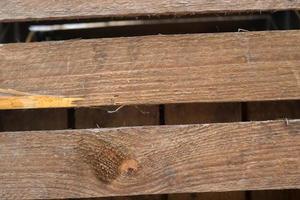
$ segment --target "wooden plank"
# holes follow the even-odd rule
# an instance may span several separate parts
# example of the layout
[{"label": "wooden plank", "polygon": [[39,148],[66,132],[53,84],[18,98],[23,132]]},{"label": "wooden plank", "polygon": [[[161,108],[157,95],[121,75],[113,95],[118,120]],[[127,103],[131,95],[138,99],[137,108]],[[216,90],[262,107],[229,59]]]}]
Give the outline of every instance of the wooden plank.
[{"label": "wooden plank", "polygon": [[[248,120],[252,121],[259,120],[287,119],[295,119],[300,118],[300,101],[279,101],[277,102],[257,102],[247,103],[246,111]],[[251,194],[251,200],[296,200],[300,199],[300,191],[288,190],[283,190],[285,191],[279,190],[281,191],[253,191]]]},{"label": "wooden plank", "polygon": [[[159,125],[159,110],[158,106],[132,106],[130,107],[117,107],[93,108],[80,108],[75,110],[75,128],[79,129],[88,128],[95,128],[120,127],[131,126],[154,125]],[[99,198],[102,200],[160,200],[164,199],[164,195],[144,195],[142,196],[115,197]]]},{"label": "wooden plank", "polygon": [[88,2],[83,0],[78,0],[74,1],[70,0],[48,1],[24,0],[2,0],[0,3],[0,21],[15,21],[53,19],[74,19],[102,17],[131,16],[168,15],[178,15],[195,14],[229,12],[254,11],[282,10],[293,9],[300,9],[300,4],[299,0],[289,1],[291,0],[242,0],[238,1],[230,0],[225,1],[221,0],[209,1],[211,0],[187,0],[183,1],[175,0],[163,0],[151,2],[144,0],[93,0]]},{"label": "wooden plank", "polygon": [[[207,104],[184,104],[166,105],[164,115],[165,120],[165,124],[169,125],[178,124],[196,124],[205,123],[228,122],[241,121],[241,107],[240,103],[213,103]],[[224,193],[203,193],[189,194],[191,193],[183,194],[175,194],[169,195],[168,200],[210,200],[245,200],[245,192],[226,192]]]},{"label": "wooden plank", "polygon": [[34,110],[4,110],[0,111],[0,131],[20,131],[43,130],[66,129],[68,128],[68,115],[66,109],[42,109],[44,110],[37,109]]},{"label": "wooden plank", "polygon": [[280,31],[278,32],[259,32],[237,33],[183,35],[138,37],[126,38],[111,38],[81,41],[48,42],[25,44],[10,44],[0,46],[0,105],[0,109],[29,108],[116,105],[149,104],[181,103],[188,102],[230,102],[290,99],[299,99],[300,93],[299,75],[300,71],[300,47],[298,43],[300,36],[300,31]]},{"label": "wooden plank", "polygon": [[0,198],[5,199],[40,198],[70,198],[112,196],[121,195],[156,194],[163,193],[229,191],[242,190],[300,188],[300,157],[300,120],[290,120],[288,124],[284,120],[278,121],[215,124],[170,126],[142,127],[107,129],[22,132],[8,132],[0,134],[0,158],[6,162],[0,162]]}]

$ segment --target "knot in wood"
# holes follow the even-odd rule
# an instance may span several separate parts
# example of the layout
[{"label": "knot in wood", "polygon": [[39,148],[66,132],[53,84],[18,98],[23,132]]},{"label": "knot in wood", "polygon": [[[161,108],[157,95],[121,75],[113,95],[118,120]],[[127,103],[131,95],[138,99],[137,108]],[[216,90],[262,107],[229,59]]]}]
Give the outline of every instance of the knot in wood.
[{"label": "knot in wood", "polygon": [[117,178],[122,174],[129,175],[134,175],[138,168],[138,163],[128,155],[126,148],[119,146],[115,145],[100,138],[95,135],[86,135],[79,140],[77,149],[80,156],[83,161],[89,165],[94,172],[97,178],[102,182],[108,184]]}]

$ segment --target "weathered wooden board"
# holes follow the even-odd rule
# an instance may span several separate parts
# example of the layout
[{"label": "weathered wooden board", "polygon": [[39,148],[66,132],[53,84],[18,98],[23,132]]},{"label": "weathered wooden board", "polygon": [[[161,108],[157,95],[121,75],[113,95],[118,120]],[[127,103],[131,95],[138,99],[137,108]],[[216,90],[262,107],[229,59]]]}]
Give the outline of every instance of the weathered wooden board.
[{"label": "weathered wooden board", "polygon": [[[254,121],[264,120],[287,119],[285,120],[294,119],[300,119],[300,101],[279,101],[277,102],[259,102],[247,103],[246,109],[247,113],[247,120]],[[296,200],[300,199],[300,190],[297,191],[293,190],[280,190],[278,191],[253,191],[251,194],[251,200]]]},{"label": "weathered wooden board", "polygon": [[[199,104],[193,103],[195,104],[182,104],[166,105],[164,115],[165,123],[166,125],[187,124],[201,124],[205,123],[228,122],[232,122],[241,121],[241,103],[197,103]],[[226,192],[198,193],[172,194],[168,196],[168,200],[245,200],[245,192],[239,192]]]},{"label": "weathered wooden board", "polygon": [[231,0],[217,0],[213,1],[207,0],[157,0],[153,1],[141,0],[89,0],[91,1],[79,0],[74,1],[72,0],[45,1],[31,0],[2,0],[0,3],[0,21],[17,21],[32,20],[55,19],[69,18],[73,19],[118,16],[122,17],[131,16],[167,15],[174,14],[179,15],[188,14],[192,14],[224,12],[259,11],[274,10],[300,9],[300,0],[241,0],[237,1]]},{"label": "weathered wooden board", "polygon": [[294,99],[300,99],[300,45],[298,45],[300,38],[300,31],[280,31],[278,32],[262,32],[211,34],[136,37],[130,38],[114,38],[79,41],[49,42],[25,44],[10,44],[0,46],[0,109],[36,108],[109,105],[150,104],[180,103],[187,102],[209,102],[248,101]]},{"label": "weathered wooden board", "polygon": [[273,189],[300,188],[300,120],[291,120],[288,124],[284,121],[278,121],[216,124],[144,127],[108,129],[28,132],[8,132],[0,134],[0,198],[4,199],[96,197],[103,196],[149,194],[183,192],[198,192],[221,191],[265,189]]},{"label": "weathered wooden board", "polygon": [[[90,108],[83,108],[75,109],[75,128],[79,129],[94,128],[104,128],[119,127],[132,126],[155,125],[159,125],[159,106],[131,106],[129,107],[112,107]],[[144,195],[140,196],[115,197],[98,198],[100,200],[164,200],[164,195]]]}]

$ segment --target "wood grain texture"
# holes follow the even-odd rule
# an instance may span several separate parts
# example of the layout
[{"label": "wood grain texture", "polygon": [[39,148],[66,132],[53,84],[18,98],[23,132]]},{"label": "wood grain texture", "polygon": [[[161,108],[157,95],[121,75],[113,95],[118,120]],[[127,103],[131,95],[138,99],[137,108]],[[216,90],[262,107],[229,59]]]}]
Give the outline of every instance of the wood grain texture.
[{"label": "wood grain texture", "polygon": [[0,21],[19,21],[30,20],[59,19],[68,18],[75,19],[86,18],[119,16],[123,17],[130,16],[167,15],[174,14],[178,15],[187,14],[215,13],[224,12],[258,11],[275,10],[300,9],[300,0],[241,0],[237,1],[231,0],[217,0],[213,1],[207,0],[157,0],[153,1],[141,0],[92,0],[88,1],[80,0],[62,0],[50,1],[28,0],[2,0],[0,3]]},{"label": "wood grain texture", "polygon": [[[132,126],[159,125],[159,110],[158,106],[132,106],[128,107],[122,107],[124,108],[116,107],[80,108],[75,110],[75,128],[79,129],[94,128],[103,128]],[[163,200],[165,195],[143,195],[141,196],[114,197],[99,198],[99,200]],[[117,111],[113,113],[109,113],[109,111]]]},{"label": "wood grain texture", "polygon": [[[164,115],[166,125],[181,124],[201,124],[205,123],[228,122],[241,121],[241,107],[240,103],[203,103],[198,104],[194,103],[195,104],[182,104],[166,105]],[[220,192],[216,193],[199,193],[189,194],[191,193],[183,194],[172,194],[168,196],[168,200],[245,200],[245,192]]]},{"label": "wood grain texture", "polygon": [[6,162],[0,162],[0,199],[49,198],[70,198],[110,196],[186,192],[203,192],[243,190],[300,188],[300,120],[291,120],[287,125],[285,121],[279,121],[193,125],[145,127],[83,130],[28,132],[8,132],[0,134],[0,159]]},{"label": "wood grain texture", "polygon": [[[247,110],[247,119],[251,121],[265,120],[286,119],[295,119],[300,118],[300,101],[280,101],[276,102],[257,102],[247,103],[246,112]],[[255,191],[251,192],[251,200],[296,200],[300,199],[300,190],[283,190],[285,191],[279,190],[281,191]]]},{"label": "wood grain texture", "polygon": [[[280,31],[278,32],[261,32],[210,34],[135,37],[129,38],[114,38],[78,41],[49,42],[25,44],[10,44],[0,46],[0,105],[0,109],[29,108],[36,108],[42,105],[31,100],[48,98],[61,99],[71,104],[61,104],[62,107],[79,106],[123,105],[140,104],[157,104],[195,102],[230,102],[289,99],[300,99],[300,48],[298,44],[300,37],[300,31]],[[55,102],[48,101],[42,106],[55,107],[60,106]],[[16,98],[24,100],[15,103]]]}]

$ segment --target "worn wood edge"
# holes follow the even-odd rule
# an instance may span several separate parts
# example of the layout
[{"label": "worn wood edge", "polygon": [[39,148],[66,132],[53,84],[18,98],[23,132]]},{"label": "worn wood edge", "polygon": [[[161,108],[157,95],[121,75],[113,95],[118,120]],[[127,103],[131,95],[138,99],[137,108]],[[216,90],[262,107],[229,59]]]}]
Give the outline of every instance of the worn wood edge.
[{"label": "worn wood edge", "polygon": [[[218,103],[225,102],[251,102],[272,101],[295,100],[299,100],[300,96],[287,96],[272,98],[264,97],[260,99],[231,99],[201,100],[197,101],[190,99],[184,100],[184,99],[177,102],[165,100],[163,101],[154,101],[148,100],[141,102],[130,102],[114,101],[110,103],[101,103],[89,102],[88,104],[80,103],[86,100],[83,98],[78,98],[63,96],[56,96],[33,94],[6,88],[4,89],[0,88],[0,94],[2,93],[6,94],[4,96],[0,95],[0,110],[17,109],[23,109],[46,108],[60,108],[79,107],[102,106],[119,106],[142,105],[154,105],[164,103],[164,104],[185,103],[207,103],[214,102]],[[37,44],[37,47],[41,48],[45,45],[52,44],[52,45],[61,44],[69,45],[75,41],[52,41],[50,42],[42,42],[38,44],[34,43],[28,44],[0,44],[0,48],[3,47],[7,47],[22,48],[23,45],[33,47]],[[287,33],[300,33],[296,30],[292,30],[290,31],[267,31],[263,32],[239,33],[225,33],[203,34],[198,35],[215,36],[224,36],[226,37],[233,36],[236,34],[240,34],[245,36],[249,36],[257,34],[275,33],[279,33],[279,32],[283,34]],[[173,35],[171,36],[143,36],[137,38],[143,38],[148,39],[158,37],[164,38],[180,36],[181,35]],[[90,40],[85,40],[77,41],[74,43],[82,43],[101,40],[105,41],[106,39],[94,39]]]},{"label": "worn wood edge", "polygon": [[258,12],[262,13],[263,12],[273,12],[288,11],[292,10],[296,11],[300,10],[300,8],[296,7],[294,8],[269,9],[257,9],[223,10],[210,10],[206,11],[174,12],[160,12],[156,13],[153,12],[149,13],[139,12],[127,14],[111,14],[103,15],[99,14],[87,15],[74,15],[70,16],[68,15],[40,17],[26,17],[4,18],[0,18],[0,22],[4,23],[21,22],[31,22],[48,21],[71,20],[78,20],[95,19],[99,20],[110,19],[128,19],[141,17],[172,17],[174,16],[179,17],[203,15],[218,14],[252,14]]},{"label": "worn wood edge", "polygon": [[[222,131],[222,127],[232,126],[230,130],[235,133],[232,139],[237,143],[242,142],[246,142],[243,144],[247,146],[250,145],[252,139],[256,144],[261,144],[265,151],[268,149],[270,144],[268,140],[272,140],[270,141],[273,142],[283,139],[282,143],[283,142],[287,142],[286,145],[291,141],[292,143],[297,144],[297,141],[293,140],[299,140],[300,123],[300,119],[295,120],[278,120],[274,121],[252,122],[223,123],[210,124],[196,125],[178,125],[158,126],[122,128],[117,128],[109,129],[111,128],[99,129],[73,130],[59,131],[43,131],[13,132],[6,132],[0,133],[0,140],[4,141],[0,143],[0,145],[4,148],[1,154],[5,157],[5,151],[7,154],[7,148],[15,149],[24,142],[32,136],[33,139],[43,140],[43,137],[67,137],[70,142],[69,144],[65,144],[66,140],[58,144],[54,144],[50,142],[48,147],[48,142],[46,139],[42,147],[50,150],[46,150],[52,152],[57,147],[66,148],[66,152],[62,152],[64,157],[60,157],[67,160],[61,162],[68,163],[76,164],[70,160],[68,162],[68,153],[71,149],[69,148],[79,148],[80,151],[84,150],[85,154],[91,151],[89,150],[98,152],[97,147],[101,148],[106,145],[108,149],[105,149],[112,153],[112,155],[117,154],[112,158],[120,158],[121,162],[117,162],[115,167],[113,167],[113,170],[120,170],[120,173],[125,174],[121,179],[121,183],[117,181],[120,175],[119,173],[115,174],[111,172],[112,173],[109,177],[102,179],[100,174],[104,175],[102,171],[97,171],[97,168],[93,168],[96,166],[93,162],[88,161],[89,159],[93,159],[97,158],[92,155],[94,154],[86,154],[92,156],[83,162],[87,163],[88,165],[92,165],[93,170],[96,170],[95,175],[99,182],[92,183],[92,182],[96,181],[91,177],[94,175],[88,174],[92,180],[91,184],[96,187],[94,188],[88,188],[92,186],[86,186],[91,193],[78,193],[81,195],[75,194],[79,192],[75,189],[72,194],[72,190],[65,193],[59,193],[63,191],[59,190],[57,194],[55,194],[56,189],[52,190],[53,188],[50,190],[54,193],[48,192],[39,194],[43,196],[32,196],[34,193],[28,194],[34,190],[34,188],[28,188],[19,196],[15,189],[6,189],[1,188],[1,183],[0,184],[0,196],[4,197],[7,199],[13,199],[17,197],[21,199],[30,198],[59,198],[90,197],[96,197],[115,196],[149,194],[177,193],[188,192],[221,192],[228,191],[251,190],[255,190],[278,189],[300,189],[300,183],[295,180],[300,180],[300,172],[297,167],[293,168],[300,162],[299,157],[279,157],[276,159],[282,159],[286,167],[289,166],[291,167],[287,177],[294,177],[290,180],[286,180],[276,179],[276,175],[272,175],[275,180],[280,182],[269,182],[266,180],[263,181],[263,175],[256,169],[252,169],[255,171],[249,172],[249,177],[243,175],[242,182],[237,183],[228,187],[225,183],[226,183],[226,177],[223,184],[217,186],[211,187],[207,187],[202,184],[200,184],[198,189],[194,189],[198,187],[198,186],[193,185],[193,189],[185,190],[176,189],[176,186],[172,185],[172,184],[166,187],[161,186],[163,187],[159,190],[152,191],[151,188],[149,191],[145,190],[146,188],[129,191],[125,192],[119,184],[123,185],[126,189],[126,180],[134,180],[135,173],[136,175],[141,168],[140,164],[139,157],[132,158],[129,154],[119,151],[121,147],[114,150],[116,146],[113,141],[119,141],[126,140],[127,137],[134,139],[131,137],[138,137],[140,138],[139,134],[143,132],[143,130],[146,131],[153,129],[152,136],[159,135],[159,131],[164,137],[168,137],[168,135],[176,132],[176,130],[180,131],[192,129],[199,130],[208,128],[212,132],[203,132],[204,135],[199,134],[196,138],[198,137],[197,142],[201,138],[205,141],[206,133],[209,140],[210,133],[215,134],[219,131]],[[39,142],[35,142],[35,140],[31,140],[33,145],[31,150],[30,144],[26,144],[26,152],[30,154],[38,156],[41,160],[41,156],[44,152],[36,154],[37,152],[33,149],[39,147]],[[252,179],[250,175],[252,173],[256,173],[261,174],[256,177],[262,181],[256,184],[246,184],[248,178],[254,182],[257,179]],[[281,155],[285,150],[289,150],[287,148],[295,149],[295,151],[300,150],[298,146],[293,146],[287,147],[287,146],[282,149],[282,147],[278,147],[281,150],[275,151]],[[8,164],[4,162],[5,163],[0,164],[0,175],[9,178],[13,173],[11,172],[5,175],[5,172],[3,172],[3,166]],[[243,126],[250,127],[253,132],[238,133],[235,128],[243,130]],[[239,169],[243,166],[238,163],[238,161],[232,161],[231,165],[237,165]],[[13,163],[17,166],[23,162],[22,161],[18,161],[17,156]],[[47,177],[44,176],[39,182],[39,184],[43,184],[43,180],[46,181],[45,184],[47,183]],[[100,139],[100,141],[105,138],[107,139],[111,138],[113,142],[105,140],[98,144],[97,140]],[[285,172],[278,171],[280,176],[284,179],[283,176]],[[263,156],[263,151],[258,153],[257,157]],[[181,135],[180,137],[191,137],[191,131],[188,136]],[[190,159],[194,156],[197,158],[198,153],[193,152],[195,153]],[[14,180],[19,180],[15,173],[14,178]],[[231,172],[226,169],[225,169],[225,174]],[[262,166],[265,161],[264,160],[260,160]],[[114,189],[110,188],[110,184],[114,185]],[[11,196],[8,194],[13,192],[15,195]],[[228,157],[236,154],[229,153]],[[141,180],[137,182],[140,185],[143,181]],[[9,142],[5,148],[5,141]],[[272,166],[271,168],[277,169],[277,166]],[[48,160],[55,159],[49,156]],[[47,172],[52,176],[51,170]],[[272,157],[276,160],[275,153]],[[73,146],[74,141],[78,145]],[[264,146],[264,142],[266,142],[268,146]],[[157,164],[159,167],[163,167],[163,165]],[[32,174],[28,177],[34,177],[34,174]],[[168,129],[173,130],[172,132],[168,132]],[[266,165],[270,167],[267,161],[266,160]],[[222,141],[224,139],[214,138]],[[267,140],[265,141],[261,141],[262,138]],[[273,136],[271,131],[275,131]],[[244,136],[246,141],[242,141]],[[208,181],[208,185],[213,184]],[[260,134],[265,135],[261,137],[260,138]],[[121,136],[120,140],[116,139]],[[142,137],[146,137],[144,133]],[[14,143],[14,147],[10,147]],[[99,152],[101,156],[103,152]],[[205,167],[209,168],[209,164]],[[42,166],[40,170],[44,170]],[[32,165],[34,166],[39,163],[37,163]],[[5,187],[5,182],[2,183]],[[28,138],[22,142],[23,139]],[[125,144],[131,144],[126,142],[125,142]],[[298,153],[294,151],[295,155]],[[267,170],[268,174],[271,172]],[[183,177],[183,184],[185,183]],[[83,168],[79,167],[78,170]],[[194,134],[198,134],[195,131]],[[8,141],[11,140],[14,138],[13,141]],[[16,140],[16,143],[12,142]],[[129,148],[135,148],[134,146]],[[75,167],[73,170],[78,168]],[[258,167],[262,170],[263,168]],[[215,138],[218,134],[214,136]],[[253,134],[255,136],[250,136]],[[282,155],[287,155],[286,153]],[[85,156],[83,158],[87,159]],[[43,188],[42,186],[39,190]],[[39,175],[36,175],[40,178]],[[76,142],[78,140],[79,143]],[[228,180],[230,184],[230,180]],[[238,151],[242,150],[243,148]],[[253,165],[254,163],[250,164]],[[97,190],[94,189],[98,188]],[[60,195],[62,196],[55,196]],[[5,169],[11,169],[10,168]],[[72,140],[77,140],[73,141]]]},{"label": "worn wood edge", "polygon": [[0,110],[4,110],[23,109],[44,108],[65,108],[72,107],[76,106],[76,101],[79,101],[83,98],[71,98],[61,97],[41,96],[22,96],[20,97],[0,97]]},{"label": "worn wood edge", "polygon": [[0,88],[0,94],[4,94],[4,96],[0,96],[0,110],[7,110],[22,109],[27,108],[25,109],[42,108],[66,108],[76,106],[76,101],[82,100],[82,98],[75,98],[59,97],[55,96],[37,95],[29,93],[19,91],[11,89],[4,89]]},{"label": "worn wood edge", "polygon": [[[150,35],[146,35],[127,37],[100,38],[82,39],[75,39],[55,41],[45,41],[25,43],[6,43],[0,44],[0,47],[7,47],[9,46],[15,48],[19,48],[23,46],[26,47],[35,47],[40,48],[44,46],[51,45],[69,45],[74,43],[85,44],[89,44],[93,42],[101,41],[105,42],[115,40],[119,40],[130,41],[134,39],[142,41],[145,39],[158,39],[182,37],[201,37],[202,40],[208,37],[234,37],[235,39],[241,37],[241,39],[247,39],[252,36],[272,34],[300,34],[300,30],[296,29],[292,29],[290,30],[264,30],[260,31],[236,32],[231,32],[199,33],[195,33],[179,34],[181,33],[173,34],[168,34]],[[31,94],[24,92],[18,91],[11,89],[0,89],[0,93],[15,94]]]},{"label": "worn wood edge", "polygon": [[99,134],[111,131],[125,130],[129,130],[148,129],[159,129],[180,128],[187,128],[197,126],[201,127],[212,126],[220,126],[225,125],[223,126],[238,125],[256,125],[273,124],[271,123],[278,124],[285,124],[288,128],[288,125],[300,123],[300,119],[292,119],[287,118],[283,119],[266,120],[258,121],[248,121],[232,122],[228,122],[200,123],[185,124],[167,125],[169,124],[163,125],[156,125],[138,126],[120,127],[116,127],[110,128],[112,127],[98,128],[81,128],[77,129],[55,130],[49,130],[45,131],[41,130],[33,131],[19,131],[9,132],[11,131],[0,132],[0,136],[2,134],[9,134],[11,133],[20,135],[26,133],[26,134],[35,133],[39,133],[46,134],[47,132],[56,133],[61,133],[61,132],[74,134],[72,133],[77,132],[86,131],[89,133],[95,134]]},{"label": "worn wood edge", "polygon": [[[115,8],[115,11],[113,10],[108,11],[108,13],[101,13],[101,8],[98,10],[97,15],[95,10],[91,13],[85,14],[87,13],[79,14],[81,13],[73,14],[68,14],[67,11],[64,13],[52,11],[54,15],[48,14],[44,16],[35,15],[34,13],[28,14],[25,9],[23,16],[11,17],[3,16],[2,17],[0,13],[0,21],[5,23],[10,22],[21,22],[34,21],[55,20],[92,19],[98,19],[121,18],[126,18],[150,16],[178,16],[196,15],[213,14],[226,14],[230,13],[232,14],[236,13],[238,14],[242,13],[267,12],[273,11],[272,12],[293,10],[297,11],[300,10],[300,4],[296,1],[294,6],[288,5],[273,6],[260,8],[255,5],[256,1],[252,0],[254,2],[247,5],[247,4],[242,8],[236,8],[233,6],[230,8],[225,9],[217,4],[212,6],[212,8],[205,10],[201,9],[191,9],[186,11],[168,10],[159,10],[158,8],[156,12],[141,9],[141,11],[136,11],[138,10],[120,12],[123,7]],[[173,4],[169,7],[174,6]]]},{"label": "worn wood edge", "polygon": [[[0,110],[10,110],[33,109],[44,109],[49,108],[47,109],[64,108],[87,108],[91,107],[114,106],[118,106],[118,108],[128,106],[152,106],[162,104],[159,102],[149,103],[145,103],[137,104],[139,103],[131,104],[124,104],[120,103],[110,104],[98,104],[80,105],[80,102],[84,100],[84,98],[61,97],[49,96],[41,96],[37,95],[35,96],[31,96],[9,97],[0,97]],[[260,102],[277,101],[277,102],[289,100],[299,100],[298,96],[297,98],[283,98],[277,99],[273,98],[260,100],[245,100],[235,101],[227,100],[229,101],[224,100],[208,101],[181,101],[177,103],[165,101],[161,103],[169,105],[182,104],[205,103],[230,103],[253,102]]]}]

